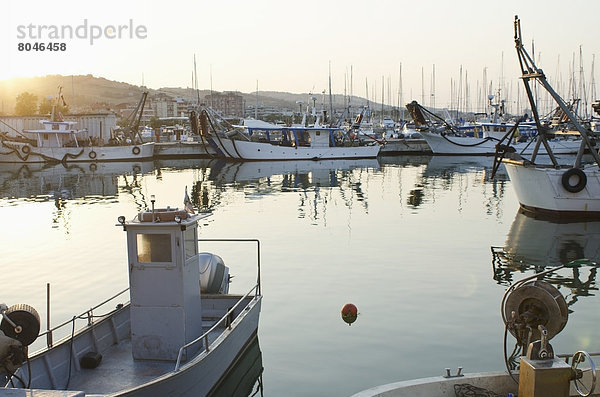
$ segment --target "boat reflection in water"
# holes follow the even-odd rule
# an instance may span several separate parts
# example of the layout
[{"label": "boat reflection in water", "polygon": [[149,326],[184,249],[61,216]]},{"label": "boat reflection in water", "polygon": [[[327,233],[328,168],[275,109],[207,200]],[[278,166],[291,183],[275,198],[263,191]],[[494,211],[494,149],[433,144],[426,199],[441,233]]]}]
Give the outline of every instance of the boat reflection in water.
[{"label": "boat reflection in water", "polygon": [[0,199],[4,199],[2,205],[17,205],[20,201],[41,202],[54,202],[54,209],[52,213],[52,221],[53,227],[64,227],[68,233],[70,226],[70,207],[66,204],[71,201],[86,205],[110,201],[118,201],[120,194],[131,195],[139,211],[145,208],[145,199],[140,185],[142,176],[153,170],[153,161],[144,162],[106,162],[86,164],[20,164],[0,163]]},{"label": "boat reflection in water", "polygon": [[500,285],[509,285],[516,279],[521,278],[523,273],[540,272],[555,266],[564,265],[574,260],[584,258],[589,259],[593,265],[580,268],[563,269],[559,272],[552,273],[544,279],[552,284],[569,289],[570,293],[566,296],[569,307],[583,296],[593,296],[598,289],[596,278],[598,269],[596,264],[600,262],[600,221],[578,222],[566,222],[558,223],[547,220],[534,218],[520,211],[516,215],[509,232],[504,247],[492,247],[494,280]]},{"label": "boat reflection in water", "polygon": [[262,354],[259,343],[258,337],[255,337],[238,360],[230,370],[229,372],[209,395],[209,397],[236,397],[263,396],[263,388],[262,375],[263,371]]},{"label": "boat reflection in water", "polygon": [[98,197],[109,198],[116,197],[119,191],[118,186],[118,176],[136,176],[151,172],[153,168],[153,161],[147,162],[111,162],[84,164],[71,164],[67,165],[59,164],[0,164],[0,192],[4,198],[12,198],[29,199],[38,201]]},{"label": "boat reflection in water", "polygon": [[356,159],[354,160],[329,160],[307,161],[262,161],[240,162],[228,162],[221,160],[208,161],[206,165],[212,167],[211,178],[220,184],[228,184],[233,182],[242,183],[255,183],[268,180],[273,177],[282,176],[282,180],[288,181],[287,187],[311,185],[332,186],[337,186],[335,171],[351,171],[355,169],[379,170],[379,163],[377,159]]},{"label": "boat reflection in water", "polygon": [[[362,178],[367,178],[368,174],[374,170],[379,170],[379,163],[377,159],[300,161],[267,161],[233,162],[220,159],[200,159],[195,162],[194,168],[198,168],[197,178],[192,184],[190,194],[191,200],[199,210],[205,212],[213,210],[221,205],[224,192],[233,190],[243,192],[245,196],[251,198],[255,195],[257,199],[267,195],[289,192],[299,192],[299,216],[311,218],[323,212],[321,206],[325,205],[332,190],[321,188],[336,188],[346,199],[348,206],[354,201],[359,201],[366,205],[366,196],[362,186]],[[157,174],[186,167],[186,163],[160,161],[156,163]]]}]

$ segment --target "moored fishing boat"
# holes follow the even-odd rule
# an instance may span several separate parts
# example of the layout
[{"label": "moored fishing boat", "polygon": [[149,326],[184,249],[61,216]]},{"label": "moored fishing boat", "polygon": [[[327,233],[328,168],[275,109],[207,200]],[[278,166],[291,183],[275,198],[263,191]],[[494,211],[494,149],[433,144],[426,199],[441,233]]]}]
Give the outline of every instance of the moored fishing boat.
[{"label": "moored fishing boat", "polygon": [[[85,128],[81,130],[74,128],[75,122],[71,121],[65,121],[57,108],[60,100],[65,104],[60,88],[51,112],[50,119],[40,121],[43,128],[18,131],[19,136],[11,138],[5,135],[0,136],[0,162],[9,163],[56,163],[122,161],[137,161],[151,159],[154,154],[154,142],[143,143],[138,133],[128,136],[113,136],[107,144],[98,139],[82,139],[81,134],[86,132]],[[137,131],[138,120],[135,129]],[[145,103],[145,95],[143,99]]]},{"label": "moored fishing boat", "polygon": [[[406,105],[416,123],[421,126],[419,131],[435,155],[472,155],[493,156],[496,152],[496,146],[502,143],[507,135],[518,136],[518,139],[512,140],[510,145],[515,152],[522,155],[548,155],[548,147],[536,145],[537,140],[537,128],[529,122],[502,122],[498,121],[473,123],[467,126],[457,127],[451,125],[414,101]],[[546,141],[550,150],[555,154],[577,154],[581,145],[581,140],[576,138],[571,134],[562,134],[554,131],[552,138],[546,136]],[[427,115],[438,120],[442,124],[436,125],[426,121]]]},{"label": "moored fishing boat", "polygon": [[[31,396],[135,395],[193,396],[210,395],[249,348],[256,338],[262,297],[260,286],[260,256],[258,240],[226,240],[257,243],[258,282],[245,294],[229,294],[229,271],[220,256],[198,251],[197,223],[207,216],[190,211],[167,208],[155,210],[152,197],[152,209],[140,212],[131,222],[119,217],[119,225],[126,231],[130,287],[92,309],[41,335],[47,339],[47,347],[29,358],[27,348],[38,336],[40,324],[37,312],[27,305],[1,306],[0,341],[0,377],[5,379],[0,396],[26,395]],[[53,335],[66,327],[71,334],[57,343],[53,343]],[[96,314],[108,304],[120,302],[105,314]],[[75,322],[79,319],[87,320],[83,328],[75,331]],[[120,303],[128,292],[130,303]]]},{"label": "moored fishing boat", "polygon": [[26,130],[22,131],[33,138],[26,140],[0,140],[0,162],[11,163],[64,163],[87,162],[122,161],[139,161],[152,159],[154,152],[154,142],[136,144],[132,143],[119,145],[88,145],[76,135],[84,131],[73,129],[74,122],[42,120],[43,129]]},{"label": "moored fishing boat", "polygon": [[[381,146],[375,141],[367,143],[352,139],[341,128],[321,126],[317,120],[312,127],[303,126],[260,128],[264,133],[260,136],[251,129],[247,132],[240,129],[232,130],[225,132],[213,130],[211,134],[204,133],[205,138],[220,157],[242,160],[317,160],[374,158],[378,156]],[[200,115],[200,124],[207,126],[209,114],[207,110],[201,110]]]},{"label": "moored fishing boat", "polygon": [[[528,159],[516,153],[499,148],[496,154],[495,163],[502,161],[511,180],[521,207],[527,211],[546,214],[558,217],[600,217],[600,157],[595,147],[593,131],[583,125],[558,93],[550,86],[542,70],[538,68],[523,46],[519,19],[515,17],[515,44],[522,73],[522,77],[535,121],[539,132],[534,154]],[[579,149],[571,164],[559,164],[547,140],[547,127],[541,123],[531,85],[531,81],[537,82],[549,93],[572,124],[581,137]],[[543,145],[552,164],[538,164],[536,153]],[[593,164],[583,164],[583,151],[589,151],[593,158]]]},{"label": "moored fishing boat", "polygon": [[[491,156],[495,155],[496,150],[496,146],[502,139],[486,134],[482,137],[462,136],[455,136],[436,132],[426,131],[421,131],[421,133],[434,154],[447,155],[476,155]],[[556,138],[548,141],[552,151],[556,154],[576,154],[581,144],[580,140],[575,140],[570,137]],[[523,142],[516,142],[511,145],[517,153],[525,155],[532,155],[535,145],[535,138],[531,138]],[[505,125],[501,127],[505,133],[515,124],[511,125]],[[540,148],[538,153],[542,155],[548,154],[545,148]]]}]

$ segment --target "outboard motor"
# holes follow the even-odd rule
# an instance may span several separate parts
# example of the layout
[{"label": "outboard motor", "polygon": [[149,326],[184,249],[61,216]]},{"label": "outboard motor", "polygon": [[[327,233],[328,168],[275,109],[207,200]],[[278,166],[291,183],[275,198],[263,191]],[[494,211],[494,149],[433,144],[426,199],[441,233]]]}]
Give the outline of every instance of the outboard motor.
[{"label": "outboard motor", "polygon": [[223,259],[219,256],[211,253],[203,252],[199,254],[200,284],[202,293],[219,294],[227,294],[230,281],[229,268],[225,266]]},{"label": "outboard motor", "polygon": [[12,375],[27,359],[28,349],[27,347],[36,340],[40,329],[40,319],[36,310],[31,306],[24,304],[19,304],[8,307],[4,304],[0,304],[0,317],[2,317],[0,324],[0,376]]}]

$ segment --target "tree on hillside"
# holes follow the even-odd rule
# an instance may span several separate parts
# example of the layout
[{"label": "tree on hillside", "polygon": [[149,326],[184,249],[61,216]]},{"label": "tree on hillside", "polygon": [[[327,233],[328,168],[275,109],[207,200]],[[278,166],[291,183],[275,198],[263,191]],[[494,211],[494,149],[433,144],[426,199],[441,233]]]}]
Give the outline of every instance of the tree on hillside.
[{"label": "tree on hillside", "polygon": [[16,99],[15,114],[20,116],[31,115],[35,115],[37,108],[37,96],[34,95],[28,92],[24,92],[19,94]]},{"label": "tree on hillside", "polygon": [[[38,113],[41,115],[47,115],[51,113],[53,104],[54,104],[54,99],[45,98],[40,101]],[[65,115],[69,113],[69,108],[67,107],[69,106],[64,103],[59,103],[54,111],[59,112],[63,115]]]}]

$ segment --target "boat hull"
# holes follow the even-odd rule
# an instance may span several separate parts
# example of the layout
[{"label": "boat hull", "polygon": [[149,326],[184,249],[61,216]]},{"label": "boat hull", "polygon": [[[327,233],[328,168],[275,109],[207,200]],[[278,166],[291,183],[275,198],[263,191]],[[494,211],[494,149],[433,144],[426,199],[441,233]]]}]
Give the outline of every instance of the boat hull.
[{"label": "boat hull", "polygon": [[432,152],[427,142],[423,139],[414,139],[392,138],[386,138],[385,143],[381,149],[380,154],[383,155],[393,154],[424,153],[430,153]]},{"label": "boat hull", "polygon": [[520,161],[505,160],[504,164],[509,177],[514,187],[517,197],[522,208],[527,211],[534,212],[560,217],[600,217],[600,171],[596,166],[585,167],[584,172],[588,181],[580,192],[570,192],[563,186],[562,179],[567,169],[563,168],[558,169],[549,167],[542,167],[526,164]]},{"label": "boat hull", "polygon": [[60,147],[37,147],[21,142],[2,142],[0,146],[0,162],[9,163],[58,163],[93,162],[116,161],[138,161],[144,159],[151,159],[154,155],[154,142],[137,145],[111,146]]},{"label": "boat hull", "polygon": [[341,147],[303,147],[281,146],[263,142],[257,142],[227,139],[220,138],[214,141],[225,157],[243,160],[310,160],[333,159],[368,158],[374,158],[378,156],[381,146],[376,144],[372,145]]},{"label": "boat hull", "polygon": [[489,390],[501,395],[507,395],[512,392],[516,396],[518,386],[511,378],[507,372],[492,372],[486,373],[465,374],[464,376],[446,378],[441,376],[398,382],[374,387],[355,394],[351,397],[431,397],[456,396],[454,386],[461,384],[468,384]]},{"label": "boat hull", "polygon": [[156,158],[196,158],[213,157],[216,153],[212,148],[203,142],[168,142],[164,143],[160,142],[155,144],[154,154]]},{"label": "boat hull", "polygon": [[[421,132],[421,133],[434,154],[449,155],[494,155],[498,141],[497,139],[468,137],[457,137],[428,132]],[[559,140],[552,140],[548,142],[554,154],[576,154],[580,147],[582,141],[572,140]],[[514,142],[510,145],[515,148],[516,152],[525,155],[531,155],[535,146],[535,142]],[[542,144],[539,149],[538,155],[548,155]]]},{"label": "boat hull", "polygon": [[151,396],[195,397],[209,395],[217,386],[220,380],[225,377],[245,350],[257,336],[258,323],[261,304],[260,295],[251,306],[235,320],[230,331],[223,334],[210,346],[210,350],[202,353],[181,367],[179,371],[169,373],[148,384],[126,391],[110,394],[116,396],[134,396],[138,397]]},{"label": "boat hull", "polygon": [[[259,317],[261,308],[262,296],[247,297],[248,303],[240,308],[229,329],[224,329],[221,333],[210,338],[209,348],[204,350],[184,363],[175,371],[175,363],[167,361],[136,361],[131,358],[130,339],[129,305],[125,306],[101,321],[76,334],[71,345],[69,337],[48,350],[42,351],[30,359],[32,389],[0,388],[0,396],[22,395],[17,393],[26,391],[28,396],[75,396],[77,390],[98,396],[168,396],[191,397],[209,395],[227,375],[257,336]],[[77,357],[91,350],[103,353],[108,349],[114,354],[105,354],[97,369],[81,369],[77,359],[69,360],[69,350]],[[203,297],[203,312],[221,311],[240,297],[232,301],[225,296],[216,296],[213,300]],[[27,369],[22,367],[18,373],[27,382]],[[113,356],[121,356],[121,359],[113,360]],[[73,367],[69,370],[69,362]],[[66,384],[69,390],[64,390]]]}]

